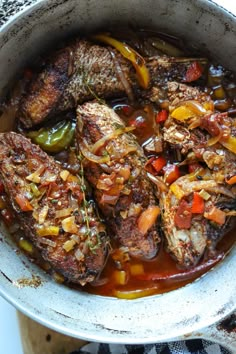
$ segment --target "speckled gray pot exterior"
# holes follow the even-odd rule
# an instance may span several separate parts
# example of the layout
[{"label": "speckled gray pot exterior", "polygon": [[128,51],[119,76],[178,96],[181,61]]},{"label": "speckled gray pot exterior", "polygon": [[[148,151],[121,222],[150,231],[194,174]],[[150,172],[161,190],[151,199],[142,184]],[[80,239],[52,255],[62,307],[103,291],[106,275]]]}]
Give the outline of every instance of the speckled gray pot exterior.
[{"label": "speckled gray pot exterior", "polygon": [[[2,227],[0,237],[0,294],[20,310],[37,321],[62,333],[88,340],[115,343],[152,343],[184,338],[203,337],[226,343],[236,353],[236,336],[234,330],[227,334],[223,331],[217,331],[213,324],[217,323],[236,309],[236,282],[235,277],[236,249],[234,248],[224,261],[204,276],[193,283],[180,289],[168,293],[130,301],[92,295],[74,290],[56,283],[46,274],[33,264],[23,255],[15,253],[15,246],[7,236],[6,232]],[[236,53],[236,17],[209,1],[184,0],[116,0],[45,0],[38,3],[16,16],[1,29],[0,46],[0,89],[2,93],[17,75],[20,69],[31,62],[32,58],[46,48],[50,47],[55,41],[72,33],[80,33],[108,26],[116,26],[124,23],[157,28],[184,38],[205,49],[224,65],[236,71],[235,63]],[[20,279],[27,278],[29,286],[22,286]]]}]

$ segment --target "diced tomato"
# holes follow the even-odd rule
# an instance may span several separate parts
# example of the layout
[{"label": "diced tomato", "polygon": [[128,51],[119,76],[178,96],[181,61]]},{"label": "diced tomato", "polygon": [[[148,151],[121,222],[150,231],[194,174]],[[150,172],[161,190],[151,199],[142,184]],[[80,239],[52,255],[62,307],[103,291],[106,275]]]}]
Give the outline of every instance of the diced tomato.
[{"label": "diced tomato", "polygon": [[165,158],[161,156],[158,157],[151,162],[151,164],[155,170],[156,172],[160,172],[164,166],[165,166],[167,162]]},{"label": "diced tomato", "polygon": [[191,82],[196,80],[200,78],[203,72],[203,69],[201,65],[196,61],[194,61],[189,67],[187,70],[185,78],[185,82]]},{"label": "diced tomato", "polygon": [[164,109],[160,111],[159,111],[156,117],[156,122],[159,123],[166,121],[168,117],[168,111]]},{"label": "diced tomato", "polygon": [[2,182],[0,180],[0,193],[1,195],[4,191],[4,186]]},{"label": "diced tomato", "polygon": [[192,209],[192,213],[197,214],[202,214],[204,212],[205,206],[204,199],[196,192],[194,192],[193,195]]},{"label": "diced tomato", "polygon": [[197,163],[192,163],[188,165],[188,166],[189,173],[192,173],[198,171],[196,170],[201,170],[202,168],[202,167],[199,163],[195,162]]},{"label": "diced tomato", "polygon": [[1,212],[1,213],[3,220],[4,221],[6,225],[11,225],[14,219],[14,216],[12,212],[8,209],[3,209]]},{"label": "diced tomato", "polygon": [[146,122],[144,117],[143,116],[139,116],[134,119],[131,119],[129,122],[129,126],[133,126],[137,128],[142,128],[146,127]]},{"label": "diced tomato", "polygon": [[175,164],[171,164],[164,167],[163,168],[164,173],[165,171],[164,178],[166,183],[170,184],[177,180],[180,176],[181,174],[178,166],[174,165]]},{"label": "diced tomato", "polygon": [[25,196],[21,195],[17,195],[15,199],[17,203],[22,211],[32,211],[33,209],[33,208],[29,201]]},{"label": "diced tomato", "polygon": [[180,203],[174,218],[175,224],[178,228],[183,229],[188,229],[191,227],[192,213],[191,206],[186,200],[182,199],[181,199]]}]

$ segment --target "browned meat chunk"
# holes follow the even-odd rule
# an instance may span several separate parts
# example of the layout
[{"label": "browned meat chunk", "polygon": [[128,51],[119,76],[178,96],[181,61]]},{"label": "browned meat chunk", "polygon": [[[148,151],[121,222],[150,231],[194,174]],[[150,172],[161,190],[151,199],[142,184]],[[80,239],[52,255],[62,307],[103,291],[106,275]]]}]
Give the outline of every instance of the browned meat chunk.
[{"label": "browned meat chunk", "polygon": [[124,124],[117,114],[113,110],[106,106],[98,103],[87,103],[77,108],[77,141],[82,154],[85,158],[83,163],[86,177],[93,187],[95,192],[95,197],[98,204],[106,219],[107,224],[121,245],[127,247],[130,254],[136,257],[149,259],[154,257],[157,252],[160,239],[157,229],[157,218],[159,211],[154,195],[152,186],[148,179],[144,168],[145,160],[143,151],[136,141],[133,135],[128,132],[129,128],[125,128]]},{"label": "browned meat chunk", "polygon": [[98,219],[91,205],[87,206],[82,188],[83,182],[77,177],[64,170],[50,157],[37,146],[33,144],[24,136],[12,132],[0,134],[0,175],[12,206],[17,213],[20,224],[26,235],[34,244],[41,253],[43,258],[50,263],[54,269],[62,274],[69,281],[83,285],[94,280],[104,266],[106,254],[106,241],[104,227]]},{"label": "browned meat chunk", "polygon": [[[108,47],[101,46],[84,40],[77,40],[48,58],[44,67],[40,73],[33,76],[33,78],[21,102],[18,115],[23,124],[28,128],[43,121],[50,115],[76,107],[76,105],[92,99],[95,97],[106,98],[120,96],[126,94],[127,88],[127,84],[136,92],[139,88],[136,73],[131,63],[115,50]],[[146,58],[146,64],[151,77],[150,87],[155,86],[166,86],[167,82],[175,80],[184,81],[186,72],[191,62],[187,62],[164,56],[160,57]],[[141,94],[148,97],[148,91],[145,91]]]}]

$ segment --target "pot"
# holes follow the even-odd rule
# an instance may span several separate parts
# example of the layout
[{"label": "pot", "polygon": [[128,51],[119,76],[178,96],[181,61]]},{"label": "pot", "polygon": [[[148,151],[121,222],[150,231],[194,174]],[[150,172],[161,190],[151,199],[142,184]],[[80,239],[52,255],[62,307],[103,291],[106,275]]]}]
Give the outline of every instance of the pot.
[{"label": "pot", "polygon": [[[236,248],[234,247],[224,261],[199,279],[184,287],[171,292],[130,301],[87,294],[56,283],[46,274],[23,255],[15,250],[15,245],[8,236],[7,230],[1,225],[0,234],[0,294],[19,310],[40,323],[62,333],[87,340],[114,343],[136,344],[141,343],[151,343],[200,337],[212,339],[226,345],[235,353],[236,347],[236,331],[232,323],[227,329],[222,329],[225,323],[220,321],[231,314],[229,321],[235,318],[232,314],[236,307],[236,283],[234,279],[236,259]],[[236,17],[211,1],[179,0],[122,0],[118,1],[108,0],[42,0],[13,17],[1,30],[0,47],[0,90],[3,94],[21,69],[26,66],[38,54],[52,45],[57,40],[72,34],[95,30],[101,27],[119,26],[123,23],[133,25],[156,28],[182,38],[200,48],[204,48],[214,59],[232,70],[236,71],[235,63],[236,51],[235,43],[236,35]]]}]

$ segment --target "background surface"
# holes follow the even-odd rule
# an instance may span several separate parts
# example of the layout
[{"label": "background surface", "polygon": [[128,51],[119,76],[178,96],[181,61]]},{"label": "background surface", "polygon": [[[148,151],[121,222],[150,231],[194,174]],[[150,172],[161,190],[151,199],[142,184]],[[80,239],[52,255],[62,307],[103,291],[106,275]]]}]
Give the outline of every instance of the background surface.
[{"label": "background surface", "polygon": [[[20,337],[17,319],[16,310],[9,304],[5,300],[0,297],[0,354],[23,354]],[[13,14],[18,4],[20,9],[25,6],[36,1],[34,0],[7,0],[0,0],[0,25],[5,22],[6,18]],[[236,15],[236,0],[215,0],[214,2],[219,4],[229,10]]]}]

